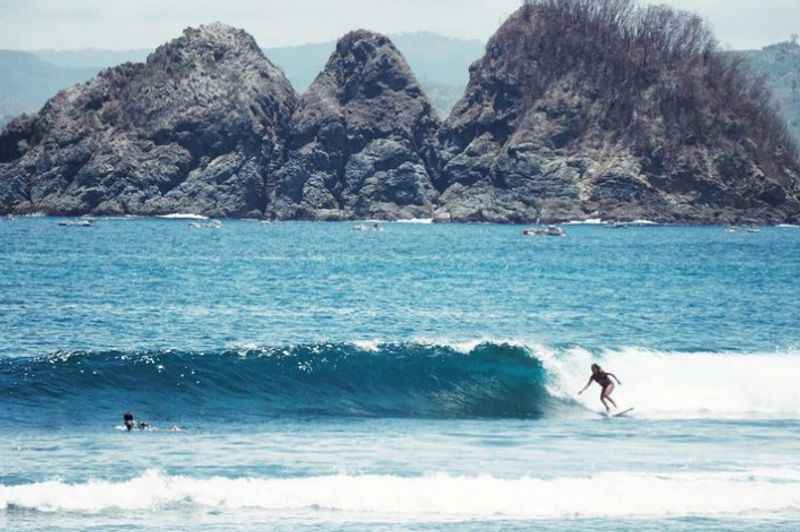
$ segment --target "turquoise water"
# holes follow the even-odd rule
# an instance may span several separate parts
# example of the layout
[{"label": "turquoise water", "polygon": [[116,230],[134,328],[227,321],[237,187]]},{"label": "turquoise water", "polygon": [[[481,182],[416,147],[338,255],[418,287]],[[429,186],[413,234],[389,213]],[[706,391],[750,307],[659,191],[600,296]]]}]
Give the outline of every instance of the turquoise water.
[{"label": "turquoise water", "polygon": [[[718,227],[641,227],[567,226],[567,239],[523,238],[521,226],[386,224],[383,231],[353,231],[354,224],[224,222],[218,229],[185,220],[99,219],[93,227],[64,227],[54,218],[0,218],[0,524],[3,530],[249,530],[257,527],[284,530],[792,530],[800,528],[800,326],[800,228],[765,228],[759,233],[729,233]],[[614,394],[622,407],[636,407],[631,418],[602,418],[596,387],[578,398],[593,361],[616,373],[623,383]],[[152,424],[151,430],[126,433],[120,425],[126,409]]]}]

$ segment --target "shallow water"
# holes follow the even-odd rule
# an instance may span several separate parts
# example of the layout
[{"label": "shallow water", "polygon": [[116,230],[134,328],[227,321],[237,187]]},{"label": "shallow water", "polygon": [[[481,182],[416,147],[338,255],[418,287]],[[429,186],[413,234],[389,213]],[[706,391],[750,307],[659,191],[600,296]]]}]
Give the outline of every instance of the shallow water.
[{"label": "shallow water", "polygon": [[[224,222],[221,228],[196,228],[187,220],[99,219],[94,227],[61,227],[51,218],[0,219],[0,457],[0,528],[10,530],[248,530],[258,527],[288,530],[561,530],[794,530],[800,527],[800,455],[795,444],[800,422],[800,229],[766,228],[757,234],[724,232],[720,227],[641,227],[618,230],[597,226],[567,226],[567,239],[522,238],[520,226],[386,224],[383,231],[354,231],[351,224]],[[578,398],[592,362],[600,362],[623,380],[615,395],[622,407],[636,407],[630,418],[603,419],[596,387]],[[127,434],[119,425],[127,408],[152,424],[152,430]]]}]

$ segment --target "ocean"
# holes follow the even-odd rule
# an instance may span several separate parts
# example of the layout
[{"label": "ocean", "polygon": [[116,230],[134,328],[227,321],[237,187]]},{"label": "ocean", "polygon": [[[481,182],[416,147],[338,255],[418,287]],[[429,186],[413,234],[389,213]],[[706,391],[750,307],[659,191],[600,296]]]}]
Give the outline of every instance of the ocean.
[{"label": "ocean", "polygon": [[[404,530],[799,530],[800,519],[800,229],[786,226],[728,233],[723,227],[566,225],[566,238],[523,237],[521,226],[386,223],[379,230],[353,223],[274,223],[101,217],[90,227],[59,225],[59,217],[0,217],[0,530],[215,530],[385,531]],[[605,418],[597,386],[577,396],[597,362],[622,380],[613,395],[622,408],[635,408],[629,417]],[[127,411],[149,424],[146,430],[125,431],[121,417]]]}]

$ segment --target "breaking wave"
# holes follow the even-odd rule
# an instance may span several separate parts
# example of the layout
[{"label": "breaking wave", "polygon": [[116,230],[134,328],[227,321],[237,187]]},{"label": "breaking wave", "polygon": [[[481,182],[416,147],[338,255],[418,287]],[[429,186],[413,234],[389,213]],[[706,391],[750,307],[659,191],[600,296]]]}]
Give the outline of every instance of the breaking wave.
[{"label": "breaking wave", "polygon": [[576,392],[587,382],[589,364],[597,361],[623,381],[614,395],[621,407],[635,407],[636,416],[650,418],[800,418],[800,353],[789,352],[770,354],[662,353],[633,348],[595,353],[579,348],[552,349],[512,342],[432,343],[383,343],[375,341],[222,350],[210,352],[168,350],[135,352],[117,351],[56,353],[36,358],[8,358],[0,360],[0,395],[5,407],[0,420],[26,423],[118,417],[121,410],[134,409],[152,419],[173,420],[245,420],[285,416],[342,416],[458,418],[535,418],[553,416],[581,416],[600,408],[597,387],[578,398]]},{"label": "breaking wave", "polygon": [[387,475],[355,476],[347,475],[301,478],[199,478],[169,475],[151,470],[132,480],[115,482],[96,480],[75,484],[53,481],[13,486],[0,486],[0,511],[29,510],[52,512],[152,511],[195,506],[225,510],[256,509],[279,513],[313,512],[320,515],[334,510],[338,514],[356,514],[358,518],[410,520],[516,519],[610,517],[713,516],[758,514],[775,516],[781,512],[793,512],[800,508],[800,477],[782,472],[767,472],[740,474],[667,474],[609,473],[580,477],[506,479],[489,476],[465,477],[437,474],[420,477],[403,477]]}]

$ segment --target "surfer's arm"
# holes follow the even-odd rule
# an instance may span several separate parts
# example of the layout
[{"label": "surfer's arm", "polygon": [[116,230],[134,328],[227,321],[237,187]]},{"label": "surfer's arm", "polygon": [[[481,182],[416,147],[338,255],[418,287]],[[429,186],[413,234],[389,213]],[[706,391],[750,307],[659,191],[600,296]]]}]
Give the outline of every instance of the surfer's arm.
[{"label": "surfer's arm", "polygon": [[621,385],[621,381],[619,380],[617,376],[612,373],[608,373],[608,375],[612,377],[616,380],[619,385]]},{"label": "surfer's arm", "polygon": [[593,376],[591,377],[590,377],[585,387],[578,392],[578,395],[581,395],[585,390],[589,388],[594,378]]}]

